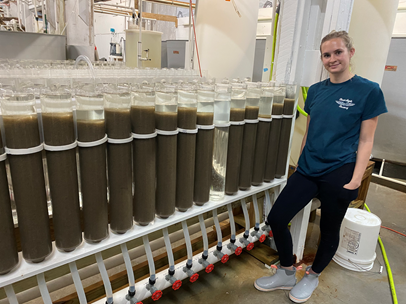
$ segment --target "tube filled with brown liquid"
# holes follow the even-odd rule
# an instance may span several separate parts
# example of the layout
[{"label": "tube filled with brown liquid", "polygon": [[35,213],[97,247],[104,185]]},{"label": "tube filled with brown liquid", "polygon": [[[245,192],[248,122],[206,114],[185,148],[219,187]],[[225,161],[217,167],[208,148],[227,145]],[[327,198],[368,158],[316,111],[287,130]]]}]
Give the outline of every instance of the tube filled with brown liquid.
[{"label": "tube filled with brown liquid", "polygon": [[52,251],[52,246],[50,234],[49,223],[42,158],[42,150],[37,115],[34,108],[35,100],[32,94],[23,94],[3,95],[1,102],[5,135],[8,149],[34,149],[29,152],[20,151],[21,155],[9,152],[9,162],[15,202],[17,211],[22,250],[24,259],[30,262],[37,263],[43,261]]},{"label": "tube filled with brown liquid", "polygon": [[45,148],[46,154],[49,184],[53,214],[53,219],[55,238],[55,243],[58,249],[67,252],[72,251],[82,243],[82,233],[80,221],[80,213],[78,183],[76,155],[76,138],[74,126],[72,97],[69,92],[61,90],[59,91],[51,87],[42,91],[41,98],[42,116]]},{"label": "tube filled with brown liquid", "polygon": [[281,127],[282,123],[283,109],[285,94],[285,86],[277,86],[274,90],[273,104],[272,109],[272,120],[270,130],[266,160],[265,166],[264,181],[268,182],[272,181],[275,177],[277,157],[278,152],[279,148],[279,143]]},{"label": "tube filled with brown liquid", "polygon": [[110,229],[115,233],[122,234],[131,229],[133,222],[132,174],[132,159],[131,151],[132,141],[130,112],[131,100],[131,95],[128,87],[122,85],[110,84],[104,89],[104,108],[106,128],[108,138],[107,151],[109,203]]},{"label": "tube filled with brown liquid", "polygon": [[260,98],[262,90],[260,84],[260,83],[247,82],[247,93],[245,115],[245,123],[244,130],[242,151],[241,160],[239,182],[239,188],[242,190],[246,190],[250,189],[251,185],[252,176],[254,161],[254,155],[256,140],[258,123],[259,103]]},{"label": "tube filled with brown liquid", "polygon": [[105,123],[103,94],[92,83],[79,88],[76,95],[77,107],[76,113],[80,167],[80,182],[83,208],[84,228],[84,237],[87,242],[92,243],[97,243],[108,237],[108,215],[107,192],[106,155],[106,143],[107,141]]},{"label": "tube filled with brown liquid", "polygon": [[281,133],[277,158],[277,162],[275,176],[276,178],[280,178],[286,174],[286,170],[287,160],[289,152],[290,136],[291,132],[292,122],[294,118],[294,113],[296,108],[295,100],[296,102],[296,85],[286,85],[286,97],[284,101],[283,117],[281,129]]},{"label": "tube filled with brown liquid", "polygon": [[268,146],[268,143],[272,118],[271,119],[272,112],[273,96],[274,82],[270,83],[266,83],[262,84],[262,93],[260,98],[259,107],[259,120],[257,132],[257,137],[255,146],[254,159],[253,171],[252,176],[252,185],[257,186],[262,184],[264,180],[265,165]]},{"label": "tube filled with brown liquid", "polygon": [[155,219],[155,201],[156,169],[156,144],[155,121],[155,90],[151,87],[145,86],[141,86],[132,92],[132,104],[130,113],[131,117],[131,123],[134,140],[133,141],[133,166],[134,186],[133,211],[134,221],[143,226],[147,225]]},{"label": "tube filled with brown liquid", "polygon": [[214,129],[213,122],[214,100],[215,94],[213,85],[201,85],[197,93],[197,119],[198,133],[196,137],[195,173],[194,186],[194,192],[193,199],[196,205],[200,206],[209,201],[210,195],[211,175],[211,171],[213,151],[213,143]]},{"label": "tube filled with brown liquid", "polygon": [[230,121],[228,145],[227,156],[227,163],[225,191],[226,195],[233,195],[237,193],[239,188],[239,180],[241,160],[243,137],[245,121],[246,93],[247,84],[239,83],[233,83],[232,85],[230,111]]},{"label": "tube filled with brown liquid", "polygon": [[177,142],[177,152],[176,197],[176,208],[183,213],[193,206],[193,191],[194,187],[195,165],[196,135],[197,131],[196,127],[197,113],[197,92],[195,87],[185,85],[178,89],[178,128],[179,132]]},{"label": "tube filled with brown liquid", "polygon": [[9,272],[18,264],[18,255],[14,231],[14,225],[13,221],[10,197],[8,184],[5,164],[6,156],[2,141],[1,130],[0,131],[0,239],[2,244],[0,248],[0,276]]},{"label": "tube filled with brown liquid", "polygon": [[156,91],[155,106],[155,115],[157,134],[157,165],[156,206],[156,215],[162,218],[167,218],[175,212],[176,192],[177,143],[177,106],[177,94],[175,88],[168,86],[160,88]]}]

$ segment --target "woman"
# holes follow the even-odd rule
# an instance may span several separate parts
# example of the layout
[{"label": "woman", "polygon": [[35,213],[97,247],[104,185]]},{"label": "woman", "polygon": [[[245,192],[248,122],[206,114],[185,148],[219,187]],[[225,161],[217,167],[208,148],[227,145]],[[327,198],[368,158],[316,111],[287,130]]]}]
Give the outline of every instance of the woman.
[{"label": "woman", "polygon": [[[310,86],[304,110],[308,113],[306,132],[303,139],[297,170],[289,179],[268,216],[268,222],[271,227],[280,258],[280,265],[273,276],[257,279],[254,285],[259,291],[270,291],[278,289],[291,290],[289,296],[292,301],[299,303],[307,301],[318,284],[318,277],[331,260],[338,248],[340,226],[350,202],[357,197],[360,184],[370,156],[379,115],[387,111],[383,95],[378,84],[353,74],[350,69],[350,61],[355,52],[348,34],[344,31],[334,31],[323,38],[320,47],[322,63],[329,73],[330,78]],[[321,240],[313,265],[308,267],[302,280],[296,284],[296,269],[293,265],[292,239],[287,226],[291,219],[316,196],[321,202],[321,218],[320,222]]]}]

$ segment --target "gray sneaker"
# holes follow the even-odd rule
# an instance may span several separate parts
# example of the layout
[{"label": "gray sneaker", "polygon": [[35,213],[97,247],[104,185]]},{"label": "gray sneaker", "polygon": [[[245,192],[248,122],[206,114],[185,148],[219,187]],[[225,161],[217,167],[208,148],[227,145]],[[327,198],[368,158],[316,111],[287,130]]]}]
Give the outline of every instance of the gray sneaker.
[{"label": "gray sneaker", "polygon": [[298,303],[302,303],[307,301],[311,296],[313,292],[316,288],[318,286],[320,274],[313,274],[309,272],[311,266],[306,267],[306,272],[304,276],[300,282],[289,292],[289,297],[293,302]]},{"label": "gray sneaker", "polygon": [[262,277],[256,280],[254,284],[255,288],[261,291],[266,291],[266,292],[275,290],[279,289],[286,290],[291,290],[295,286],[296,282],[296,276],[295,278],[296,270],[295,266],[292,271],[288,270],[272,265],[272,268],[276,269],[276,273],[272,276]]}]

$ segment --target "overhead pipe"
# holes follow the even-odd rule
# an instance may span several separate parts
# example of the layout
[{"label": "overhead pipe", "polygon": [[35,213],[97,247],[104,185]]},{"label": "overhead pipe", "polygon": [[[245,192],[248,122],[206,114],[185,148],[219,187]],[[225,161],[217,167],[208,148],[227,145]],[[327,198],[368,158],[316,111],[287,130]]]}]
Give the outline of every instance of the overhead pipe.
[{"label": "overhead pipe", "polygon": [[208,255],[209,257],[208,248],[209,250],[206,228],[204,224],[203,214],[202,216],[201,214],[198,216],[203,240],[203,251],[202,256],[198,261],[205,269],[206,273],[210,273],[214,268],[214,265],[208,262]]},{"label": "overhead pipe", "polygon": [[[50,293],[56,292],[57,290],[62,289],[70,285],[74,284],[71,274],[67,274],[47,282],[47,285]],[[35,287],[22,291],[17,295],[20,302],[25,303],[42,296],[36,286]],[[99,274],[97,264],[93,264],[78,270],[81,279],[84,280]],[[122,265],[122,258],[119,254],[104,260],[107,270]],[[131,261],[143,255],[145,251],[142,245],[128,251],[131,259]],[[164,238],[162,237],[150,242],[151,247],[153,251],[165,247]],[[176,242],[183,239],[184,237],[182,230],[180,230],[169,234],[171,241]],[[190,234],[198,233],[202,229],[198,222],[189,227]],[[213,217],[204,221],[206,227],[210,227],[214,225]],[[227,212],[218,215],[220,221],[228,219]],[[5,302],[4,298],[0,303]]]},{"label": "overhead pipe", "polygon": [[243,199],[241,199],[241,204],[243,211],[245,222],[245,231],[242,238],[240,238],[240,242],[245,245],[246,248],[249,252],[254,246],[254,245],[249,239],[249,234],[250,224],[249,215],[247,207],[245,200],[245,198]]},{"label": "overhead pipe", "polygon": [[234,218],[232,207],[231,203],[227,205],[228,212],[230,224],[231,233],[230,242],[227,246],[230,251],[238,256],[239,255],[242,253],[242,249],[241,247],[236,245],[236,232]]}]

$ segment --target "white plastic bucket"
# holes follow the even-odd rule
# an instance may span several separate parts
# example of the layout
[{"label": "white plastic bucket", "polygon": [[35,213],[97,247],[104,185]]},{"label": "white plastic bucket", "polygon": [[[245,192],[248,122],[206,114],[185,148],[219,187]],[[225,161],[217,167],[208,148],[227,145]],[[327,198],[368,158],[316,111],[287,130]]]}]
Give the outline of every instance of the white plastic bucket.
[{"label": "white plastic bucket", "polygon": [[333,259],[339,265],[350,270],[362,272],[372,270],[376,256],[375,251],[381,224],[380,218],[373,214],[363,210],[354,208],[349,208],[347,211],[342,223],[340,231],[340,241],[338,249]]}]

